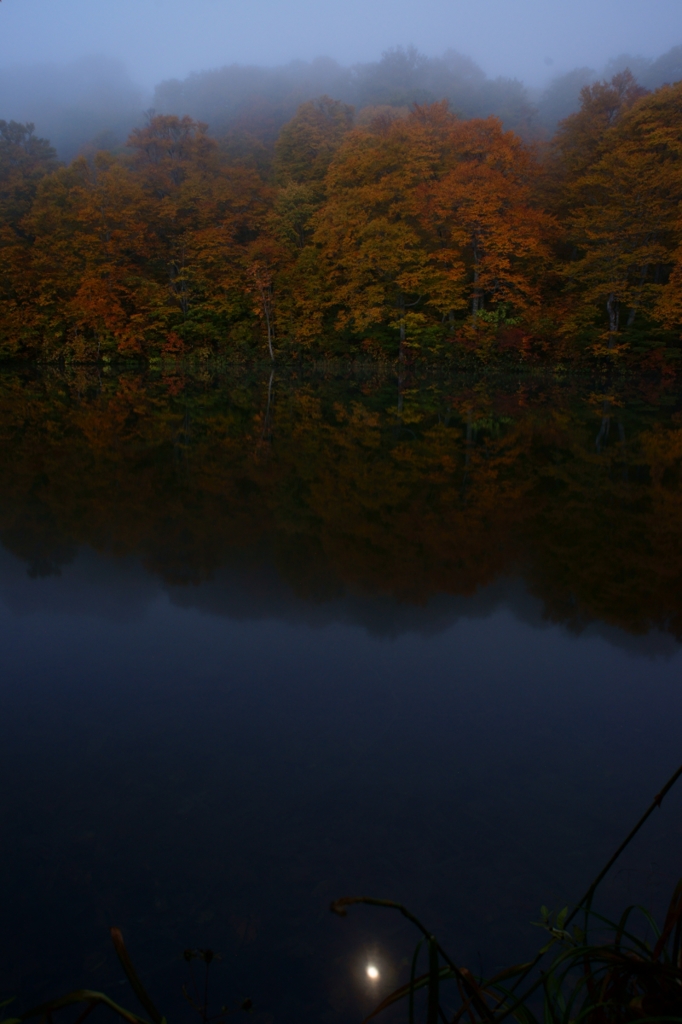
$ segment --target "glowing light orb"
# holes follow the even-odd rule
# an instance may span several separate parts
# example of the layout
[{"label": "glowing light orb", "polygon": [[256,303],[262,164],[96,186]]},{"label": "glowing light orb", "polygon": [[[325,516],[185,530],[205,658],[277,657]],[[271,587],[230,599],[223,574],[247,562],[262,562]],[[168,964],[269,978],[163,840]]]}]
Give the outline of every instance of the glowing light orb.
[{"label": "glowing light orb", "polygon": [[366,971],[367,975],[370,980],[375,981],[379,979],[379,971],[377,967],[371,964],[367,966]]}]

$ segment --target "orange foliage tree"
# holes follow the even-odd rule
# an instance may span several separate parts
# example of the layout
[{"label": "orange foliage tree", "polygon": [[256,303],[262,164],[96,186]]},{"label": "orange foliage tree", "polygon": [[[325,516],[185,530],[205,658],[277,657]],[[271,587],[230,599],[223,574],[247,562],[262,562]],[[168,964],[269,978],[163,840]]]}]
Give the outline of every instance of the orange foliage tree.
[{"label": "orange foliage tree", "polygon": [[624,326],[633,326],[638,309],[659,308],[664,316],[671,303],[661,295],[673,253],[680,240],[678,217],[674,216],[682,199],[682,83],[639,99],[619,116],[615,124],[604,132],[596,148],[593,162],[568,185],[567,194],[572,204],[567,225],[578,251],[578,257],[566,266],[566,276],[580,286],[585,304],[583,315],[589,319],[593,306],[604,306],[608,315],[609,346],[613,346],[615,337],[621,326],[621,309],[628,315]]},{"label": "orange foliage tree", "polygon": [[544,158],[495,119],[460,120],[442,103],[411,109],[383,107],[360,112],[326,96],[304,105],[282,131],[267,160],[254,160],[189,117],[153,116],[132,134],[124,154],[97,153],[60,167],[47,142],[34,138],[32,126],[0,123],[0,352],[79,361],[213,352],[232,359],[292,357],[304,350],[347,355],[362,348],[386,358],[469,352],[487,358],[497,343],[530,352],[533,335],[562,337],[562,351],[578,355],[599,330],[613,348],[620,330],[654,323],[663,346],[682,323],[682,84],[646,94],[626,72],[583,89],[581,109],[562,123]]},{"label": "orange foliage tree", "polygon": [[401,353],[409,330],[415,334],[446,319],[453,325],[456,314],[469,308],[473,319],[503,320],[508,303],[519,314],[538,302],[540,276],[549,256],[545,237],[550,222],[533,201],[533,179],[537,171],[531,152],[511,133],[505,133],[496,119],[462,122],[447,111],[446,103],[415,109],[406,119],[380,117],[366,129],[348,135],[328,171],[328,198],[317,219],[315,238],[330,286],[329,302],[338,308],[337,322],[361,331],[374,324],[386,323],[398,329]]}]

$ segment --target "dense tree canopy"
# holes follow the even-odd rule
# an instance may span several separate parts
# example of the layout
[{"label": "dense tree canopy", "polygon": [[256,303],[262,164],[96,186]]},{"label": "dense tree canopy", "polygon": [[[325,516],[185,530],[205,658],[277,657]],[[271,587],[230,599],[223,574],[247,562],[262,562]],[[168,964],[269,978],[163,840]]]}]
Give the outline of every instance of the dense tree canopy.
[{"label": "dense tree canopy", "polygon": [[124,154],[98,153],[59,167],[47,142],[34,137],[32,126],[0,122],[0,343],[4,354],[79,361],[168,356],[191,352],[234,360],[370,354],[387,360],[492,355],[509,349],[524,358],[540,353],[576,359],[602,352],[631,358],[676,357],[682,316],[682,83],[648,93],[624,70],[608,81],[583,86],[581,110],[562,121],[551,146],[536,149],[494,118],[461,119],[444,102],[407,108],[380,105],[356,119],[352,107],[327,97],[304,103],[280,133],[270,161],[256,162],[209,135],[206,125],[186,117],[151,115],[146,126],[133,131]]}]

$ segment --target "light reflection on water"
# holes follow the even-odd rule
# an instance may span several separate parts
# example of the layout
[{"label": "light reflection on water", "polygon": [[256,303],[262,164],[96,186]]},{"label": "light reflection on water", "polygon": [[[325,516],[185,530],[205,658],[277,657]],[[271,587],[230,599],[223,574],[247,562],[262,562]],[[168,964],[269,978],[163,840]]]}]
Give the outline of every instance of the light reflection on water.
[{"label": "light reflection on water", "polygon": [[[200,582],[180,583],[157,564],[177,566],[176,551],[152,550],[155,532],[142,535],[149,509],[140,508],[140,548],[96,554],[91,543],[65,542],[63,522],[85,534],[102,511],[85,475],[62,478],[38,465],[23,491],[22,472],[0,461],[4,548],[0,553],[0,809],[0,945],[10,953],[0,968],[0,996],[18,993],[25,1004],[76,986],[98,987],[131,1004],[108,940],[108,926],[119,925],[153,997],[170,1019],[187,1019],[183,949],[211,947],[223,954],[211,982],[217,1003],[253,997],[257,1021],[355,1021],[405,976],[416,938],[398,914],[354,906],[343,921],[328,912],[332,898],[361,894],[401,900],[424,920],[458,961],[475,971],[498,969],[536,949],[539,905],[562,906],[578,896],[680,759],[680,647],[665,620],[640,635],[622,626],[641,617],[641,580],[662,593],[641,551],[620,545],[622,573],[609,578],[609,593],[592,594],[587,566],[608,533],[577,538],[587,553],[570,584],[586,607],[609,607],[609,614],[589,620],[559,615],[565,586],[526,569],[532,539],[504,541],[520,557],[472,588],[438,589],[417,603],[387,585],[382,592],[350,584],[352,544],[335,553],[302,543],[296,554],[263,545],[257,557],[224,559]],[[603,887],[605,909],[634,901],[660,908],[681,872],[682,796],[674,791]],[[204,559],[237,513],[196,511],[212,544],[192,547],[178,528],[175,538]],[[347,582],[318,591],[317,560],[347,568]],[[112,536],[126,483],[119,465],[108,490]],[[674,529],[658,516],[668,533],[668,595],[674,594]],[[489,533],[475,543],[491,549],[501,537],[492,502]],[[178,494],[143,487],[144,503],[179,501]],[[69,551],[50,576],[26,567],[51,565],[49,551]],[[622,505],[609,526],[629,534]],[[676,495],[668,467],[661,502]],[[359,524],[336,521],[337,539]],[[543,551],[554,559],[562,530]],[[546,592],[552,593],[553,620],[547,616]],[[632,515],[643,514],[640,493]]]}]

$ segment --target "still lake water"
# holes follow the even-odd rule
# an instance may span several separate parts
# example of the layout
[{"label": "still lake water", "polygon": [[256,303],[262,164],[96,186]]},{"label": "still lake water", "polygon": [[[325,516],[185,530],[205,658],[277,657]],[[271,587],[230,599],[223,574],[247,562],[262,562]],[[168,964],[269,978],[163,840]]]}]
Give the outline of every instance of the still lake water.
[{"label": "still lake water", "polygon": [[[215,1004],[253,998],[256,1022],[356,1021],[404,976],[414,937],[405,921],[384,911],[356,907],[344,921],[328,913],[331,899],[360,893],[401,900],[430,925],[459,962],[484,972],[516,961],[537,949],[539,905],[557,908],[576,900],[682,758],[682,396],[673,384],[494,379],[397,381],[389,375],[302,379],[282,371],[272,378],[202,374],[5,374],[0,380],[0,907],[0,998],[16,994],[22,1007],[79,986],[100,989],[136,1010],[110,945],[107,928],[117,924],[155,1001],[171,1021],[196,1019],[182,997],[186,947],[210,947],[222,953],[211,983]],[[600,908],[616,913],[632,900],[660,911],[682,870],[682,790],[671,794],[603,886]],[[382,970],[375,984],[363,972],[370,959]]]}]

